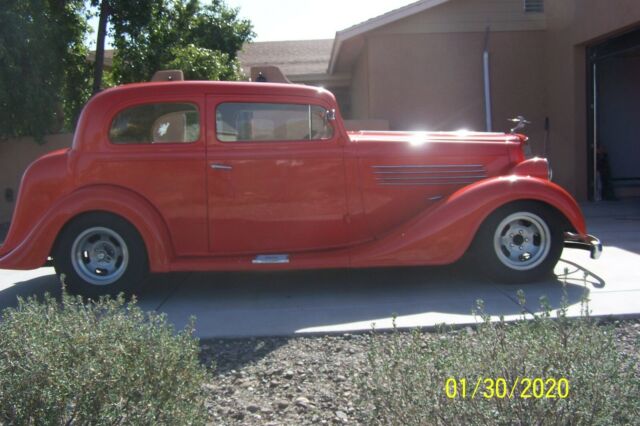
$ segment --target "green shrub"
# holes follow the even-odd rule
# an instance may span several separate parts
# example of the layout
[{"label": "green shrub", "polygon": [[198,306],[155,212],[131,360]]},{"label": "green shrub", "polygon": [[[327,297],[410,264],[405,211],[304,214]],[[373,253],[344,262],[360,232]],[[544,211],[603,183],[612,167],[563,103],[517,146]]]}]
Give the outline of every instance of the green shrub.
[{"label": "green shrub", "polygon": [[[370,417],[361,420],[369,424],[418,425],[486,424],[509,425],[590,425],[637,424],[640,411],[637,349],[633,356],[622,354],[616,348],[613,326],[600,324],[586,315],[576,319],[567,318],[565,302],[555,318],[551,317],[549,304],[543,301],[543,313],[532,317],[523,312],[521,320],[509,324],[502,320],[492,323],[479,304],[482,320],[475,329],[452,330],[443,328],[434,333],[405,333],[394,331],[391,336],[372,333],[368,358],[368,373],[359,379],[361,402]],[[522,378],[566,378],[569,384],[569,395],[565,398],[558,397],[558,388],[551,392],[557,398],[521,398],[526,384]],[[507,386],[500,385],[500,397],[485,398],[484,394],[491,397],[490,382],[481,381],[474,398],[471,398],[479,378],[503,379]],[[448,398],[445,385],[448,378],[456,378],[456,396],[451,380]],[[466,397],[462,397],[462,378],[466,379]],[[539,397],[541,387],[539,382],[535,389]],[[520,292],[521,305],[524,306],[524,295]],[[545,382],[545,393],[552,386]],[[517,379],[519,384],[510,390]]]},{"label": "green shrub", "polygon": [[198,361],[199,342],[191,336],[192,326],[177,334],[161,315],[143,313],[133,302],[126,303],[122,297],[84,304],[81,298],[63,295],[62,304],[46,294],[42,303],[31,297],[26,301],[19,299],[18,307],[4,310],[0,327],[0,424],[41,424],[52,425],[75,424],[170,424],[175,425],[204,424],[206,420],[205,398],[202,386],[208,374]]}]

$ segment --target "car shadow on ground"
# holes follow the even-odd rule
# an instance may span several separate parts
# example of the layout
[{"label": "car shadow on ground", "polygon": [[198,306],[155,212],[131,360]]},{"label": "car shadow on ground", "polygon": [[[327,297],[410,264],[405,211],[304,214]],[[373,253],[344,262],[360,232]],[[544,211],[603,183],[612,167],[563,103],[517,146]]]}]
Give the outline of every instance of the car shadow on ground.
[{"label": "car shadow on ground", "polygon": [[[476,300],[483,299],[488,314],[505,316],[520,313],[519,307],[506,304],[494,305],[489,300],[496,294],[514,294],[521,288],[528,298],[546,295],[552,308],[560,308],[564,297],[569,305],[577,303],[589,292],[589,288],[603,288],[606,283],[602,278],[573,262],[561,259],[556,270],[557,277],[543,281],[516,285],[499,284],[480,277],[475,273],[461,269],[459,264],[442,267],[416,267],[267,272],[238,272],[174,273],[153,275],[137,294],[138,302],[143,309],[160,311],[173,304],[184,302],[184,308],[212,303],[224,306],[225,310],[257,308],[315,310],[349,305],[394,306],[396,316],[426,312],[436,312],[466,315],[470,314]],[[54,274],[50,274],[19,282],[0,291],[0,309],[17,306],[17,297],[37,296],[40,300],[47,293],[60,300],[61,286]],[[361,319],[383,318],[390,310],[383,307],[377,316],[373,311],[347,314],[341,318],[333,318],[337,322],[350,322]],[[292,332],[318,324],[311,318],[305,316],[291,326]],[[451,303],[434,307],[431,301],[445,298]],[[403,303],[411,306],[407,309],[402,308]],[[426,309],[416,310],[417,305]]]},{"label": "car shadow on ground", "polygon": [[[521,315],[522,307],[518,305],[517,290],[522,289],[527,300],[525,307],[528,312],[540,312],[539,300],[544,294],[551,308],[580,303],[592,288],[603,288],[604,280],[577,264],[562,260],[556,269],[559,277],[539,282],[513,286],[494,283],[480,278],[460,264],[443,267],[430,267],[272,272],[177,273],[153,275],[138,295],[139,305],[143,310],[164,312],[178,331],[185,327],[192,315],[196,317],[196,335],[203,337],[202,345],[208,345],[214,350],[202,352],[215,354],[219,372],[238,368],[245,363],[254,362],[284,344],[294,335],[340,334],[367,331],[373,322],[382,327],[395,315],[399,328],[409,328],[429,323],[460,322],[460,315],[468,317],[466,323],[475,321],[470,315],[478,299],[483,299],[486,314],[505,317]],[[45,275],[18,283],[0,292],[0,309],[17,306],[17,297],[26,298],[33,295],[41,299],[46,292],[60,300],[61,286],[54,275]],[[208,365],[212,359],[203,359]]]},{"label": "car shadow on ground", "polygon": [[60,302],[61,299],[62,287],[54,274],[49,275],[45,275],[19,282],[17,282],[13,285],[0,291],[0,311],[9,308],[17,307],[18,303],[18,298],[26,299],[30,297],[35,297],[39,300],[43,300],[45,294],[48,294]]},{"label": "car shadow on ground", "polygon": [[342,332],[344,323],[353,325],[353,330],[367,330],[374,321],[380,325],[394,316],[399,317],[398,325],[412,327],[413,321],[403,322],[402,318],[420,316],[425,323],[441,318],[443,322],[470,315],[478,299],[482,299],[487,313],[498,316],[520,315],[522,309],[517,303],[517,290],[522,288],[528,301],[526,308],[532,312],[539,311],[538,299],[545,294],[551,309],[558,309],[564,302],[569,305],[578,303],[589,294],[589,288],[602,288],[604,281],[577,265],[562,262],[568,270],[557,278],[519,286],[503,285],[479,278],[474,273],[462,271],[457,265],[438,267],[272,272],[208,273],[177,274],[169,281],[159,275],[160,283],[151,280],[139,296],[142,305],[152,302],[181,328],[191,315],[195,315],[198,335],[219,337],[272,336],[311,333]]}]

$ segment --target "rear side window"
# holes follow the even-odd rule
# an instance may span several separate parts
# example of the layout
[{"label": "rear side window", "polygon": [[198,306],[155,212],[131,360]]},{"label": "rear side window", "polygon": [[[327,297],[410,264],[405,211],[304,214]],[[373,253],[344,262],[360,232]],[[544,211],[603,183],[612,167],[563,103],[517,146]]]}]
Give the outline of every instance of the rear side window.
[{"label": "rear side window", "polygon": [[247,141],[302,141],[330,139],[333,135],[333,128],[327,120],[327,109],[316,105],[301,104],[258,103],[222,103],[216,109],[216,131],[218,140],[224,142]]},{"label": "rear side window", "polygon": [[196,105],[187,103],[153,103],[126,108],[118,113],[112,121],[109,133],[109,137],[112,143],[121,144],[183,143],[193,142],[199,139],[200,131],[200,123],[198,110]]}]

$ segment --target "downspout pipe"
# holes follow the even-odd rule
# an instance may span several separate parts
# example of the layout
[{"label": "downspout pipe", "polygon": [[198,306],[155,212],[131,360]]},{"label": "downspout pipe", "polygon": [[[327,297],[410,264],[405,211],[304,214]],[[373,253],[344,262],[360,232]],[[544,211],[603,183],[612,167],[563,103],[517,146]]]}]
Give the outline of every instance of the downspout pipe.
[{"label": "downspout pipe", "polygon": [[492,115],[491,98],[490,75],[490,63],[489,44],[490,26],[486,26],[485,37],[483,56],[483,67],[484,89],[485,114],[486,132],[492,132]]}]

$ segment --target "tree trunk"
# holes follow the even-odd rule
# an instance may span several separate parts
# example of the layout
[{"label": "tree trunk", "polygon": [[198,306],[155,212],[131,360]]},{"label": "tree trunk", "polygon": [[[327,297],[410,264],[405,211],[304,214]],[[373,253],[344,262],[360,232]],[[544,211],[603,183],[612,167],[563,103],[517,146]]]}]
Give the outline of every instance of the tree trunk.
[{"label": "tree trunk", "polygon": [[109,7],[108,0],[102,0],[100,7],[100,13],[99,18],[97,40],[94,65],[94,72],[93,89],[92,93],[94,94],[98,93],[101,89],[104,64],[104,49],[107,25],[110,12]]}]

